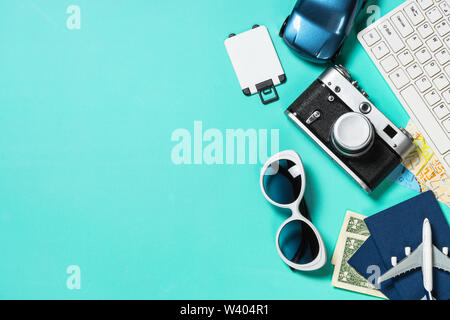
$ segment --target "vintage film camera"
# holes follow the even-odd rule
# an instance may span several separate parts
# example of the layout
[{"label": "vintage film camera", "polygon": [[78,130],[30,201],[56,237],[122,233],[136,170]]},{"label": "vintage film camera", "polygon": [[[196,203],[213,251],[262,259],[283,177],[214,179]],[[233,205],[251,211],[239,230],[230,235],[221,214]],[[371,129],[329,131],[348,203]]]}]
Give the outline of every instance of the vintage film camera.
[{"label": "vintage film camera", "polygon": [[405,129],[397,127],[370,102],[366,93],[358,87],[358,82],[353,80],[345,67],[338,65],[327,69],[286,111],[289,118],[308,134],[315,142],[355,180],[368,192],[373,191],[401,162],[414,148],[413,138]]}]

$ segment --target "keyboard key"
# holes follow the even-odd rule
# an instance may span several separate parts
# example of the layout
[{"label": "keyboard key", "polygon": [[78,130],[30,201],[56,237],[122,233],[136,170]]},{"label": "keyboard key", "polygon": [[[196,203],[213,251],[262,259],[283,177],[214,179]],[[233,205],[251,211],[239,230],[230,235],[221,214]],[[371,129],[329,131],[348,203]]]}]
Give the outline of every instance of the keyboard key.
[{"label": "keyboard key", "polygon": [[423,67],[425,70],[430,77],[433,77],[441,71],[441,70],[438,65],[435,61],[433,61]]},{"label": "keyboard key", "polygon": [[441,37],[444,36],[450,32],[450,28],[449,23],[445,20],[444,20],[440,22],[435,26],[437,32]]},{"label": "keyboard key", "polygon": [[407,71],[409,75],[412,79],[416,79],[417,78],[424,73],[419,65],[420,64],[414,63],[409,68],[408,66]]},{"label": "keyboard key", "polygon": [[450,114],[450,113],[446,105],[442,104],[438,105],[440,106],[434,108],[433,110],[436,115],[438,118],[440,120],[444,118],[448,115]]},{"label": "keyboard key", "polygon": [[425,18],[419,10],[416,4],[414,3],[413,3],[405,8],[406,15],[410,18],[410,19],[414,26],[415,26],[424,21]]},{"label": "keyboard key", "polygon": [[429,105],[433,105],[440,101],[441,99],[438,93],[433,89],[433,90],[426,94],[425,97],[425,98]]},{"label": "keyboard key", "polygon": [[446,64],[449,60],[450,62],[450,55],[447,49],[442,49],[444,50],[441,50],[435,55],[439,63],[442,65]]},{"label": "keyboard key", "polygon": [[449,78],[450,78],[450,65],[447,65],[444,69],[444,70]]},{"label": "keyboard key", "polygon": [[409,79],[406,74],[402,69],[399,69],[393,73],[389,76],[392,81],[397,89],[400,89],[409,83]]},{"label": "keyboard key", "polygon": [[443,17],[438,8],[437,7],[433,7],[430,11],[426,12],[427,17],[428,17],[432,24],[433,23],[434,23],[441,19]]},{"label": "keyboard key", "polygon": [[427,46],[431,49],[432,52],[434,52],[441,48],[443,45],[441,41],[440,41],[438,37],[434,36],[433,37],[426,41]]},{"label": "keyboard key", "polygon": [[410,49],[414,51],[420,47],[421,47],[423,43],[420,38],[416,35],[413,36],[407,40],[407,43]]},{"label": "keyboard key", "polygon": [[448,90],[443,91],[442,96],[443,94],[443,97],[447,104],[450,104],[450,89],[446,89]]},{"label": "keyboard key", "polygon": [[445,37],[444,41],[448,48],[450,48],[450,36],[446,38]]},{"label": "keyboard key", "polygon": [[444,74],[441,74],[433,80],[434,83],[438,90],[442,90],[449,85],[449,82],[447,78]]},{"label": "keyboard key", "polygon": [[374,29],[372,29],[363,36],[364,41],[370,46],[371,46],[380,40],[381,38],[377,31]]},{"label": "keyboard key", "polygon": [[450,150],[450,141],[440,125],[440,124],[435,118],[430,111],[426,106],[423,100],[420,95],[412,85],[404,89],[400,94],[407,105],[412,112],[418,120],[420,124],[424,124],[427,129],[426,133],[430,136],[433,137],[433,141],[436,147],[441,154],[444,154]]},{"label": "keyboard key", "polygon": [[419,62],[420,63],[422,64],[430,60],[432,57],[428,50],[429,49],[423,48],[416,53],[416,56]]},{"label": "keyboard key", "polygon": [[394,56],[391,55],[389,56],[380,62],[380,63],[385,71],[388,72],[389,72],[395,69],[398,65],[398,63],[394,57]]},{"label": "keyboard key", "polygon": [[399,36],[393,28],[389,21],[384,21],[386,22],[381,23],[379,27],[379,29],[389,45],[395,53],[399,52],[400,50],[404,48],[404,46],[403,42]]},{"label": "keyboard key", "polygon": [[450,132],[450,118],[447,119],[442,122],[444,127],[447,131],[449,134]]},{"label": "keyboard key", "polygon": [[433,5],[433,1],[431,0],[418,0],[418,3],[423,10],[425,10],[432,6]]},{"label": "keyboard key", "polygon": [[398,55],[398,57],[402,65],[405,66],[412,62],[414,59],[412,55],[409,50],[406,50],[404,51]]},{"label": "keyboard key", "polygon": [[403,37],[406,37],[413,33],[413,29],[410,24],[405,17],[402,12],[399,12],[393,16],[392,20],[395,26],[400,33]]},{"label": "keyboard key", "polygon": [[384,42],[381,42],[375,46],[372,50],[373,53],[377,59],[380,59],[387,55],[390,52],[387,46]]},{"label": "keyboard key", "polygon": [[450,7],[449,2],[448,4],[445,0],[444,2],[440,4],[440,7],[443,13],[447,16],[450,14]]},{"label": "keyboard key", "polygon": [[448,165],[450,166],[450,154],[449,154],[444,157],[445,161],[447,164]]},{"label": "keyboard key", "polygon": [[416,84],[420,92],[422,93],[426,91],[432,87],[432,85],[430,81],[429,81],[427,77],[423,77],[417,81],[416,80]]},{"label": "keyboard key", "polygon": [[425,23],[423,24],[417,28],[418,31],[422,38],[426,39],[428,37],[434,33],[433,29],[429,23]]}]

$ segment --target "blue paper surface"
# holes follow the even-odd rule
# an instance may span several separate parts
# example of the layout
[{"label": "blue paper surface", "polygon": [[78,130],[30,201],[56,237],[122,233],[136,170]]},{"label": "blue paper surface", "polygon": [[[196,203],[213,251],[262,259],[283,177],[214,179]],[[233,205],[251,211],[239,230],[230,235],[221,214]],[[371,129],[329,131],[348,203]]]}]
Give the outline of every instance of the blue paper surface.
[{"label": "blue paper surface", "polygon": [[420,193],[422,192],[421,187],[415,176],[407,169],[402,165],[400,165],[386,178],[391,181],[408,188],[417,192]]},{"label": "blue paper surface", "polygon": [[[350,265],[354,267],[364,277],[369,278],[371,274],[366,273],[369,266],[379,266],[382,274],[392,268],[391,257],[396,256],[399,262],[405,258],[405,247],[411,247],[412,252],[422,243],[422,231],[424,218],[428,218],[432,226],[433,238],[433,244],[439,249],[450,246],[450,228],[433,193],[429,191],[381,212],[366,219],[365,222],[370,232],[371,236],[349,261]],[[405,299],[422,299],[426,294],[423,284],[423,278],[420,268],[382,284],[381,291],[392,300]],[[450,298],[450,274],[435,268],[433,272],[434,288],[433,294],[435,298],[445,300]]]}]

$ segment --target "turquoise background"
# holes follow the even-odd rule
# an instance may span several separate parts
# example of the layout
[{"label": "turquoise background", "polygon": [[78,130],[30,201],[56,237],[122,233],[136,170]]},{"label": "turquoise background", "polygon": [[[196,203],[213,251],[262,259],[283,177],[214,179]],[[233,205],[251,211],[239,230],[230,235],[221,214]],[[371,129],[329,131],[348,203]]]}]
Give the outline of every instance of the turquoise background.
[{"label": "turquoise background", "polygon": [[[313,221],[322,234],[330,258],[347,208],[368,216],[417,194],[387,181],[369,197],[308,138],[285,117],[284,110],[325,68],[300,61],[277,36],[280,26],[293,7],[294,1],[257,0],[198,0],[194,1],[102,0],[19,0],[0,2],[0,179],[0,298],[120,299],[373,299],[366,296],[333,288],[331,284],[332,265],[312,273],[295,273],[285,266],[276,252],[274,239],[277,229],[288,216],[272,207],[261,195],[258,182],[261,165],[174,165],[171,160],[171,152],[176,143],[171,141],[172,131],[186,127],[192,134],[194,121],[203,121],[203,129],[280,129],[280,150],[295,149],[303,157],[308,179],[306,194]],[[263,107],[257,96],[245,97],[241,92],[223,43],[229,33],[247,31],[255,23],[267,25],[288,79],[287,83],[278,87],[280,101]],[[341,59],[370,95],[374,103],[398,125],[406,125],[408,117],[358,43],[354,32],[347,42]],[[68,30],[66,9],[71,3],[81,7],[81,30]],[[66,286],[68,265],[78,265],[81,269],[81,290],[69,290]],[[379,4],[383,15],[403,1],[381,0]],[[364,27],[370,13],[359,16],[357,31]]]}]

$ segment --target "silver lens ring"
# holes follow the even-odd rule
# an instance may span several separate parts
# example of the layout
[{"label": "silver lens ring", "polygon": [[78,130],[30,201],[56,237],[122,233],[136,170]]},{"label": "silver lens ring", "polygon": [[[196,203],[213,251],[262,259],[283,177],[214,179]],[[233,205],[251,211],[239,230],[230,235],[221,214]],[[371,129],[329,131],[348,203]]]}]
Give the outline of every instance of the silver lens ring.
[{"label": "silver lens ring", "polygon": [[373,145],[375,138],[374,129],[368,118],[359,113],[351,112],[343,115],[337,120],[332,129],[331,138],[334,146],[342,155],[353,158],[360,157],[367,153]]}]

